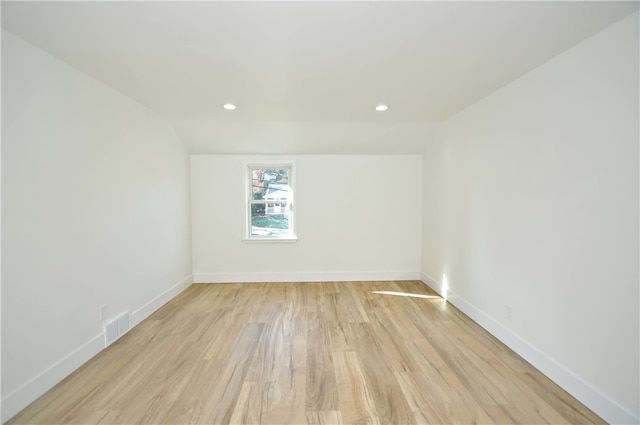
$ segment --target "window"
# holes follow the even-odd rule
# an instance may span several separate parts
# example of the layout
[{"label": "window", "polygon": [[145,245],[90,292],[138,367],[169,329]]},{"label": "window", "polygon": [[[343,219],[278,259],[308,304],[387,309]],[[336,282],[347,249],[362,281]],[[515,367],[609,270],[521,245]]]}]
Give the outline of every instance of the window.
[{"label": "window", "polygon": [[295,240],[294,214],[293,169],[293,162],[258,165],[247,165],[248,176],[247,207],[247,240]]}]

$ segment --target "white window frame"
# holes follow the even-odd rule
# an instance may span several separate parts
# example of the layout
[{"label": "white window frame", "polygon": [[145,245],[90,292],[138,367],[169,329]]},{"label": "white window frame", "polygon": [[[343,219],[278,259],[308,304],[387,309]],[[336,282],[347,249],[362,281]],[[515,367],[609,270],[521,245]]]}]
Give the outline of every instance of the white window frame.
[{"label": "white window frame", "polygon": [[[245,225],[243,241],[251,243],[255,242],[262,243],[289,243],[297,241],[296,224],[297,219],[295,197],[296,199],[296,186],[295,179],[296,173],[294,160],[269,160],[254,161],[245,163],[244,169],[246,182],[245,187]],[[289,189],[290,193],[287,202],[290,205],[289,210],[289,233],[285,235],[272,235],[268,236],[252,235],[251,206],[255,203],[253,199],[252,182],[252,169],[289,169]]]}]

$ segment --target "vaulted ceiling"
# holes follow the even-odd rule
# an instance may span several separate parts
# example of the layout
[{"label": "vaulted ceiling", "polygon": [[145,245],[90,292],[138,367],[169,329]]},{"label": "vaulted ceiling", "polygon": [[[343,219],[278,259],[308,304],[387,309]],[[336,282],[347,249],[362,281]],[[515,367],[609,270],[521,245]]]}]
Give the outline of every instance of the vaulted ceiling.
[{"label": "vaulted ceiling", "polygon": [[[553,2],[339,2],[193,2],[183,1],[153,2],[2,2],[2,27],[168,118],[193,153],[421,153],[424,142],[431,136],[438,123],[634,11],[638,9],[638,2],[585,1]],[[390,105],[385,113],[373,110],[379,102]],[[227,101],[238,105],[232,112],[221,108]]]}]

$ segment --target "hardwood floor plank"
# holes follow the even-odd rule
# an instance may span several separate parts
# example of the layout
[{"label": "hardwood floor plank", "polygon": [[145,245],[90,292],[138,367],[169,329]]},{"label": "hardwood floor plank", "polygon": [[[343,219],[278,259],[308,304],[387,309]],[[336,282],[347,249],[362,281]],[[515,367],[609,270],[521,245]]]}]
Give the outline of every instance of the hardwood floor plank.
[{"label": "hardwood floor plank", "polygon": [[537,370],[534,370],[527,373],[519,374],[518,378],[521,382],[529,387],[537,396],[541,398],[558,412],[571,423],[590,424],[605,424],[603,420],[588,409],[578,403],[565,391]]},{"label": "hardwood floor plank", "polygon": [[378,424],[401,425],[417,424],[564,423],[600,424],[605,422],[422,283],[415,281],[349,282],[195,284],[7,422],[11,424],[164,424],[168,425],[207,424],[279,424]]},{"label": "hardwood floor plank", "polygon": [[408,371],[417,371],[422,369],[422,366],[412,351],[410,346],[407,342],[414,336],[409,332],[405,332],[403,316],[395,314],[397,309],[381,306],[372,308],[370,313],[372,329],[375,334],[376,347],[385,358],[393,359],[393,368],[397,370]]},{"label": "hardwood floor plank", "polygon": [[361,337],[365,343],[358,348],[358,357],[365,380],[368,392],[373,400],[378,418],[381,423],[392,424],[413,424],[413,418],[405,398],[401,396],[402,392],[399,384],[394,374],[396,368],[400,369],[402,363],[407,363],[400,357],[395,357],[395,351],[390,356],[380,338],[380,334],[385,332],[371,323],[361,323],[358,327]]},{"label": "hardwood floor plank", "polygon": [[264,329],[264,324],[246,323],[243,327],[235,342],[229,356],[234,362],[224,364],[215,380],[215,385],[204,396],[201,410],[197,417],[193,418],[190,423],[216,424],[229,423],[236,402],[241,390],[250,362],[253,357],[258,341]]},{"label": "hardwood floor plank", "polygon": [[[255,401],[254,410],[258,413],[253,416],[259,416],[260,423],[277,424],[294,424],[305,423],[305,385],[306,377],[304,372],[306,353],[306,337],[299,336],[294,338],[290,343],[283,347],[282,358],[274,364],[272,368],[257,381],[257,385],[262,389],[261,399]],[[255,361],[261,361],[257,356]]]},{"label": "hardwood floor plank", "polygon": [[322,320],[316,312],[312,312],[307,314],[308,332],[307,338],[306,389],[306,404],[305,406],[307,411],[334,411],[338,409],[337,400],[335,370],[332,357],[330,336],[329,331],[326,326],[326,321]]},{"label": "hardwood floor plank", "polygon": [[475,403],[467,404],[463,398],[447,389],[447,384],[437,372],[429,377],[421,372],[400,372],[396,371],[395,374],[410,411],[416,424],[470,424],[477,423],[476,413],[482,409]]},{"label": "hardwood floor plank", "polygon": [[229,422],[229,425],[256,424],[259,424],[259,416],[252,416],[249,408],[253,402],[254,403],[258,396],[257,392],[258,392],[257,384],[254,382],[244,382],[240,393]]},{"label": "hardwood floor plank", "polygon": [[454,369],[450,368],[439,352],[426,340],[420,339],[411,343],[420,359],[423,360],[424,366],[421,372],[412,373],[408,375],[415,381],[418,389],[426,395],[426,402],[432,405],[444,407],[435,409],[439,416],[447,419],[443,423],[480,423],[483,416],[482,407],[468,386],[464,384]]},{"label": "hardwood floor plank", "polygon": [[216,385],[216,380],[223,366],[223,362],[215,360],[204,360],[200,359],[189,365],[188,369],[184,371],[189,384],[189,389],[179,394],[173,404],[169,407],[168,411],[162,421],[162,423],[173,424],[187,424],[191,423],[192,419],[197,416],[202,409],[203,404],[207,402],[203,395],[210,393],[212,387]]},{"label": "hardwood floor plank", "polygon": [[334,353],[335,365],[335,371],[337,382],[340,411],[346,424],[356,424],[360,425],[379,424],[381,423],[376,412],[374,400],[368,389],[366,382],[357,353],[352,351],[343,351]]},{"label": "hardwood floor plank", "polygon": [[350,295],[349,298],[345,297],[346,307],[347,311],[352,312],[352,314],[349,320],[356,323],[369,322],[369,318],[365,308],[364,307],[362,302],[362,298],[360,295],[362,287],[363,286],[353,282],[347,286],[348,294]]},{"label": "hardwood floor plank", "polygon": [[340,425],[344,424],[340,411],[311,411],[307,412],[306,423],[309,425]]},{"label": "hardwood floor plank", "polygon": [[457,340],[452,336],[442,331],[430,333],[428,338],[432,345],[440,355],[447,365],[470,391],[476,399],[482,406],[508,404],[508,390],[506,386],[506,382],[497,375],[497,371],[487,364],[472,351],[459,344]]}]

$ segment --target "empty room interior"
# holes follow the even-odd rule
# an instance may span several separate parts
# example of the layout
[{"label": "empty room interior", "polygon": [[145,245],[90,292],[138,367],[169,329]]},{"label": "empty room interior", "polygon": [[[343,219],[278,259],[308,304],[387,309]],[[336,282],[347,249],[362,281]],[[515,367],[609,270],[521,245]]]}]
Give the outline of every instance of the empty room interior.
[{"label": "empty room interior", "polygon": [[213,424],[640,423],[640,251],[639,247],[640,19],[638,1],[500,2],[214,2],[1,2],[1,395],[2,423]]}]

